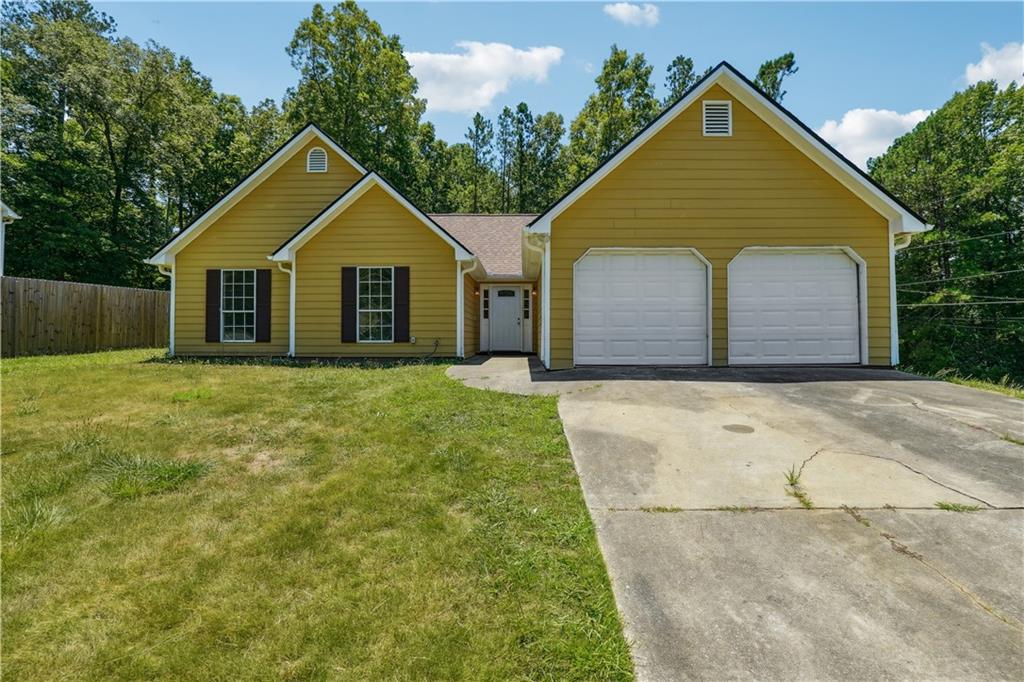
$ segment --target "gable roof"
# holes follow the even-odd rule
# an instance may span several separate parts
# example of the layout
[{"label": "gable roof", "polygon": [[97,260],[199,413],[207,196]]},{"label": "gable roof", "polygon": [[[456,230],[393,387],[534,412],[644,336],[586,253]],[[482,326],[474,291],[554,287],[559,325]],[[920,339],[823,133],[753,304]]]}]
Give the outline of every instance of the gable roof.
[{"label": "gable roof", "polygon": [[500,277],[519,278],[523,277],[523,261],[522,230],[537,214],[431,214],[430,217],[461,242],[469,247],[479,260],[487,276],[494,278]]},{"label": "gable roof", "polygon": [[239,201],[307,144],[315,139],[319,140],[340,156],[360,173],[365,174],[367,170],[320,128],[311,122],[286,141],[258,167],[251,173],[243,178],[188,226],[173,236],[159,248],[155,254],[143,262],[153,265],[166,265],[176,252],[182,249],[225,212]]},{"label": "gable roof", "polygon": [[[527,229],[533,233],[550,233],[552,220],[588,191],[716,84],[732,86],[766,107],[776,120],[769,120],[752,108],[753,112],[779,133],[791,132],[795,139],[784,136],[813,161],[867,203],[890,219],[890,228],[893,233],[922,232],[932,229],[923,218],[839,152],[727,62],[723,61],[702,78],[625,144],[530,223]],[[793,141],[800,140],[820,156],[813,155]]]},{"label": "gable roof", "polygon": [[372,187],[380,187],[415,217],[454,249],[456,260],[472,260],[474,254],[436,222],[423,212],[379,175],[371,170],[284,242],[267,258],[276,262],[292,262],[296,252],[325,226],[352,205]]}]

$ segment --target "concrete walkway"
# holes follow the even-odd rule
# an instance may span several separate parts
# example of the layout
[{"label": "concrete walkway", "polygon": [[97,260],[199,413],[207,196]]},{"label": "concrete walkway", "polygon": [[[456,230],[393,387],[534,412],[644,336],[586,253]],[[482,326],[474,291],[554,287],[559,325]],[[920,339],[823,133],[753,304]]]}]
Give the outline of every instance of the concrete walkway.
[{"label": "concrete walkway", "polygon": [[[604,369],[549,372],[523,357],[494,357],[452,367],[448,374],[478,388],[560,396],[559,410],[588,505],[595,523],[641,679],[1016,678],[1024,666],[1024,446],[1012,442],[1024,440],[1024,401],[891,371],[856,369]],[[978,507],[972,514],[938,510],[936,502]],[[796,488],[786,481],[789,470],[800,479]]]}]

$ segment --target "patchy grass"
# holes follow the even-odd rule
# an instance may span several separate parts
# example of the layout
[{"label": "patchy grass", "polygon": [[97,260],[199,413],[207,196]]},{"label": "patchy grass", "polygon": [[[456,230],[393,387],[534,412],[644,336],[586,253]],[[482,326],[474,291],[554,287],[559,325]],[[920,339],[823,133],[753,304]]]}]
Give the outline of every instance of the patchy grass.
[{"label": "patchy grass", "polygon": [[934,504],[938,509],[961,513],[967,513],[979,511],[981,508],[980,506],[949,502],[939,501]]},{"label": "patchy grass", "polygon": [[210,463],[194,460],[163,460],[119,453],[114,453],[98,465],[97,472],[105,482],[104,491],[113,498],[126,499],[174,490],[184,484],[205,474],[211,467]]},{"label": "patchy grass", "polygon": [[998,381],[988,381],[958,374],[951,370],[945,370],[933,374],[935,378],[945,381],[978,389],[999,393],[1020,399],[1024,399],[1024,386],[1012,380],[1009,375],[1005,375]]},{"label": "patchy grass", "polygon": [[198,400],[207,400],[213,397],[212,389],[200,387],[174,393],[172,396],[172,402],[188,402]]},{"label": "patchy grass", "polygon": [[3,438],[2,655],[5,677],[43,679],[630,679],[633,670],[605,570],[552,399],[476,391],[444,377],[444,365],[346,366],[164,362],[155,350],[3,361]]}]

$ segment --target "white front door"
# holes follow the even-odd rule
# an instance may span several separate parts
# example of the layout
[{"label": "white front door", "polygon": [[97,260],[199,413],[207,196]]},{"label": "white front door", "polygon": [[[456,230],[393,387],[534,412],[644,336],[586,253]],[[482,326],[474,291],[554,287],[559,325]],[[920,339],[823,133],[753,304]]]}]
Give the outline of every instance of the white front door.
[{"label": "white front door", "polygon": [[707,288],[708,272],[704,263],[690,251],[653,249],[633,251],[596,251],[585,256],[575,265],[574,298],[574,348],[576,365],[706,365],[708,359],[707,306]]},{"label": "white front door", "polygon": [[860,348],[858,265],[841,251],[820,252],[796,250],[740,253],[728,267],[728,343],[730,364],[808,364],[857,363],[861,361]]},{"label": "white front door", "polygon": [[520,287],[492,287],[489,294],[490,304],[490,350],[495,351],[521,351],[522,347],[521,314],[521,299],[522,291]]}]

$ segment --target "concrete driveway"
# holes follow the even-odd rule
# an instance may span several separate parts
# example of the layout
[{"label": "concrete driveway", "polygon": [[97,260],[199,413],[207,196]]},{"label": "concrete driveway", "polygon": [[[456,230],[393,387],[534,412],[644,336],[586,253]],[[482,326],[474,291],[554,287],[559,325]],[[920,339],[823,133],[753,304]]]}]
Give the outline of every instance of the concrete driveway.
[{"label": "concrete driveway", "polygon": [[[478,388],[560,395],[559,410],[624,620],[640,679],[1020,679],[1024,667],[1024,445],[1024,401],[891,371],[858,369],[611,369],[547,372],[523,358],[499,357],[451,368],[450,375]],[[943,511],[936,504],[963,505],[967,512]],[[799,478],[795,487],[787,479],[787,471]]]}]

